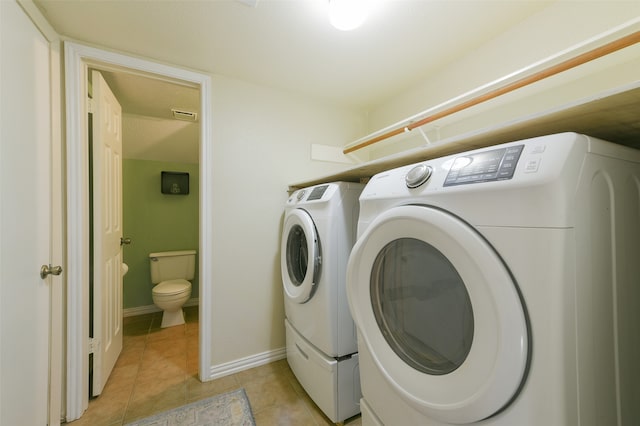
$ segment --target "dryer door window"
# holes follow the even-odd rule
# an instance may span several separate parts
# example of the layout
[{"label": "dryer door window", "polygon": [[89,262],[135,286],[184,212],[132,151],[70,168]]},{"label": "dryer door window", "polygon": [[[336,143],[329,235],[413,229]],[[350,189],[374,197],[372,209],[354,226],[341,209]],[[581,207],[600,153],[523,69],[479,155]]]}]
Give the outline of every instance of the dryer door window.
[{"label": "dryer door window", "polygon": [[286,296],[298,303],[304,303],[311,298],[315,290],[320,268],[320,253],[318,235],[310,215],[301,209],[295,209],[286,216],[281,243],[281,269],[284,288]]},{"label": "dryer door window", "polygon": [[427,206],[411,205],[391,208],[374,219],[359,238],[351,253],[347,270],[347,293],[354,321],[375,366],[389,382],[389,386],[407,403],[430,418],[446,423],[460,424],[477,422],[492,416],[510,403],[518,394],[526,378],[530,355],[530,334],[525,308],[515,281],[499,255],[478,231],[458,217],[440,209]]},{"label": "dryer door window", "polygon": [[286,262],[289,279],[291,280],[291,284],[297,287],[302,284],[307,274],[309,258],[308,241],[307,243],[306,235],[302,227],[296,224],[297,225],[292,226],[288,234],[286,248]]},{"label": "dryer door window", "polygon": [[400,238],[389,243],[380,251],[373,264],[371,278],[371,299],[374,317],[385,339],[393,351],[410,366],[426,374],[439,375],[451,373],[463,364],[471,349],[474,327],[473,309],[464,282],[451,262],[435,246],[415,238]]}]

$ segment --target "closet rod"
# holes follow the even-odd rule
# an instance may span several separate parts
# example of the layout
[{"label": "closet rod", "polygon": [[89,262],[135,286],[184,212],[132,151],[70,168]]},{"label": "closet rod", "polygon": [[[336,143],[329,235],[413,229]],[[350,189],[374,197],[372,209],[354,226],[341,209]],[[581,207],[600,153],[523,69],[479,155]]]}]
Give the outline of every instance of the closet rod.
[{"label": "closet rod", "polygon": [[439,119],[445,117],[526,86],[562,72],[586,63],[640,42],[640,31],[638,31],[589,51],[511,83],[469,100],[427,116],[419,120],[396,128],[380,135],[364,141],[356,145],[344,149],[342,153],[347,154],[408,131]]}]

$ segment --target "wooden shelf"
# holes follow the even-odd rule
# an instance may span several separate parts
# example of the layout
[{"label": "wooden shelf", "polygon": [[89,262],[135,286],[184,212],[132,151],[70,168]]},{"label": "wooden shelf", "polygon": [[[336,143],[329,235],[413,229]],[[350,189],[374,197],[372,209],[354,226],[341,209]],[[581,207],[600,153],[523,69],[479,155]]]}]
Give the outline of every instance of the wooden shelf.
[{"label": "wooden shelf", "polygon": [[635,148],[640,150],[640,81],[630,87],[624,87],[608,93],[598,95],[560,108],[457,136],[397,154],[358,165],[341,172],[295,183],[289,186],[291,190],[334,181],[342,181],[365,182],[376,173],[402,166],[469,150],[544,135],[569,131],[581,133]]}]

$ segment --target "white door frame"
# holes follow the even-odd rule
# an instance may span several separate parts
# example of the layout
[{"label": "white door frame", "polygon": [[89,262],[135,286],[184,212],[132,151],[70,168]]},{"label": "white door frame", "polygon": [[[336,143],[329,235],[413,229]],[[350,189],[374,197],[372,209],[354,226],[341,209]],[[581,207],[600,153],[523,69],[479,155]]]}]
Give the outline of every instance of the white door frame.
[{"label": "white door frame", "polygon": [[65,75],[67,154],[67,361],[67,404],[66,411],[67,421],[75,420],[81,416],[88,406],[88,331],[89,235],[89,202],[88,151],[86,118],[87,70],[90,64],[128,72],[134,72],[181,81],[199,87],[201,96],[200,115],[200,181],[199,266],[199,319],[200,323],[199,368],[201,381],[208,379],[211,363],[211,301],[213,268],[211,260],[212,256],[213,194],[212,100],[211,91],[211,77],[207,75],[83,45],[73,42],[65,42]]}]

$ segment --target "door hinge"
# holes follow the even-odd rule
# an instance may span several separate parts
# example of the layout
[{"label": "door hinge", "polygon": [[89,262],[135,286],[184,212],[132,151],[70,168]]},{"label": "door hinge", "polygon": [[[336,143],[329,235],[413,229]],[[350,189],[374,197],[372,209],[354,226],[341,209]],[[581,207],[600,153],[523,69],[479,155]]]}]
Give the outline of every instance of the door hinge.
[{"label": "door hinge", "polygon": [[91,114],[94,113],[94,104],[93,99],[89,97],[88,99],[87,97],[87,112]]},{"label": "door hinge", "polygon": [[89,354],[95,353],[99,352],[100,344],[100,340],[96,338],[89,338]]}]

